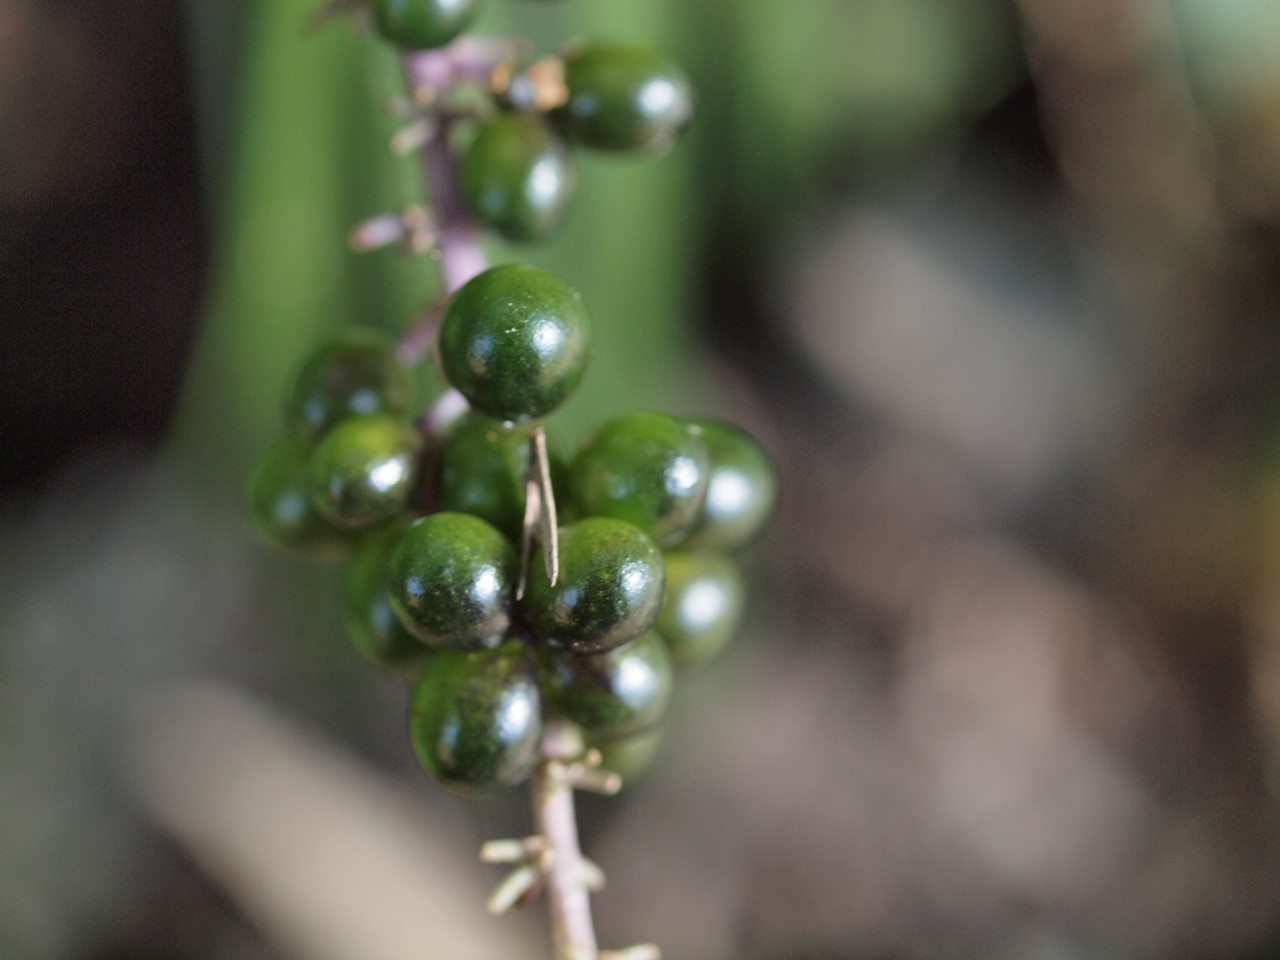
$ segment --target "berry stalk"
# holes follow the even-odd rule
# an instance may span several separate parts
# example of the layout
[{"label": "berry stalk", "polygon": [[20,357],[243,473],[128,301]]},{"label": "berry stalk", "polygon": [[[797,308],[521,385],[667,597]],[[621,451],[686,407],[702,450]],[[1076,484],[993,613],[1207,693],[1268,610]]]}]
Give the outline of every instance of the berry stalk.
[{"label": "berry stalk", "polygon": [[571,754],[574,744],[561,725],[552,723],[544,737],[543,756],[531,779],[531,792],[538,832],[545,839],[547,854],[545,872],[546,891],[557,960],[595,960],[598,953],[576,824],[573,786],[563,774],[563,765],[575,759]]},{"label": "berry stalk", "polygon": [[[420,149],[426,181],[431,194],[434,250],[440,266],[444,300],[488,266],[478,227],[467,214],[458,183],[456,166],[448,147],[449,121],[442,115]],[[458,57],[452,48],[412,52],[403,57],[407,82],[415,100],[434,98],[460,80],[474,78],[479,68],[476,60]],[[407,328],[398,345],[398,355],[407,366],[418,362],[433,345],[439,326],[439,311],[433,309],[428,316]]]}]

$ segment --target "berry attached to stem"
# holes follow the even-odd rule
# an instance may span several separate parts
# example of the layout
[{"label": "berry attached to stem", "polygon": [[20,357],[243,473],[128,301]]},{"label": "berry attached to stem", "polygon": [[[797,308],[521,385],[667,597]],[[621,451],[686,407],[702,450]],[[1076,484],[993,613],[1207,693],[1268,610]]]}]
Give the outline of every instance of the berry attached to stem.
[{"label": "berry attached to stem", "polygon": [[542,730],[542,709],[534,659],[526,644],[513,640],[494,649],[474,651],[440,650],[431,657],[413,689],[410,712],[410,737],[420,761],[433,778],[452,791],[470,796],[491,796],[526,782],[538,761]]},{"label": "berry attached to stem", "polygon": [[478,648],[498,644],[508,629],[517,567],[515,550],[500,532],[483,520],[467,514],[444,512],[422,517],[409,526],[392,551],[388,565],[388,587],[392,606],[408,629],[430,647]]},{"label": "berry attached to stem", "polygon": [[569,137],[598,150],[664,152],[672,146],[693,115],[693,91],[682,69],[664,54],[644,44],[597,43],[580,45],[567,51],[564,57],[564,78],[569,101],[552,115]]},{"label": "berry attached to stem", "polygon": [[522,112],[500,112],[483,122],[466,151],[460,165],[461,185],[469,210],[476,220],[510,241],[526,242],[544,239],[559,225],[567,209],[575,181],[575,170],[571,153],[561,139],[553,133],[541,115]]},{"label": "berry attached to stem", "polygon": [[581,653],[597,653],[616,647],[650,628],[659,611],[664,593],[664,569],[660,552],[650,539],[632,524],[611,518],[593,517],[559,529],[560,568],[557,584],[551,585],[543,563],[535,561],[528,571],[528,583],[521,607],[531,626],[551,647]]},{"label": "berry attached to stem", "polygon": [[550,413],[574,391],[584,373],[592,338],[591,325],[580,295],[556,276],[535,267],[504,265],[486,270],[466,283],[448,302],[438,338],[441,361],[447,379],[479,412],[503,421],[519,421],[538,418]]}]

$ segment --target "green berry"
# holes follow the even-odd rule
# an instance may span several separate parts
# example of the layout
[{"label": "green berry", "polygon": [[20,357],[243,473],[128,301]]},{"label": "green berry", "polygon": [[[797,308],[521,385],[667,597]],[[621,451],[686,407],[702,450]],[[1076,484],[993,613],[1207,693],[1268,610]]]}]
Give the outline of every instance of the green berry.
[{"label": "green berry", "polygon": [[663,558],[654,543],[632,524],[610,518],[592,517],[559,529],[559,575],[555,587],[549,584],[541,551],[536,554],[530,566],[522,609],[531,626],[550,646],[580,653],[595,653],[611,649],[649,629],[661,608],[664,586]]},{"label": "green berry", "polygon": [[286,396],[286,419],[292,425],[319,434],[346,417],[379,414],[403,415],[407,412],[411,402],[412,390],[408,372],[396,361],[394,343],[389,337],[377,330],[355,327],[346,330],[317,348],[306,360],[293,379]]},{"label": "green berry", "polygon": [[735,636],[742,617],[745,593],[742,575],[733,561],[713,553],[672,553],[663,555],[668,579],[666,599],[654,627],[666,642],[676,666],[685,667],[705,662],[717,656]]},{"label": "green berry", "polygon": [[776,504],[778,488],[776,470],[770,457],[752,436],[732,424],[710,419],[695,419],[688,422],[700,434],[710,455],[711,469],[706,496],[698,519],[691,534],[682,545],[684,549],[708,549],[733,550],[743,547],[758,535],[772,515]]},{"label": "green berry", "polygon": [[466,514],[445,512],[422,517],[408,528],[393,549],[388,566],[388,586],[391,603],[406,627],[429,646],[468,648],[491,646],[499,642],[509,625],[513,590],[518,571],[516,552],[503,535],[486,521]]},{"label": "green berry", "polygon": [[460,178],[463,195],[473,218],[509,240],[519,242],[540,240],[549,235],[561,222],[573,190],[575,174],[572,156],[563,141],[551,131],[540,115],[524,112],[501,112],[484,121],[460,163]]},{"label": "green berry", "polygon": [[370,526],[392,518],[405,507],[413,491],[421,438],[412,426],[386,415],[347,418],[338,423],[316,445],[309,461],[312,503],[321,514],[337,524],[348,527]]},{"label": "green berry", "polygon": [[430,658],[413,690],[410,712],[410,736],[417,756],[428,773],[445,787],[471,797],[497,794],[526,781],[538,759],[542,728],[542,710],[535,663],[529,648],[521,641],[512,641],[493,649],[476,651],[440,650]]},{"label": "green berry", "polygon": [[309,438],[300,434],[283,439],[273,446],[258,464],[250,481],[248,495],[251,514],[261,534],[273,542],[316,556],[339,556],[348,544],[348,537],[316,512],[311,502],[309,464],[311,445]]},{"label": "green berry", "polygon": [[707,487],[710,464],[708,453],[700,437],[682,420],[660,413],[636,412],[608,421],[587,441],[571,465],[569,476],[571,496],[581,515],[621,518],[635,525],[664,547],[679,542],[697,521]]},{"label": "green berry", "polygon": [[375,664],[395,668],[405,668],[420,665],[428,653],[422,642],[407,631],[392,608],[388,591],[388,563],[391,552],[405,529],[402,524],[394,524],[373,532],[363,539],[351,557],[346,573],[345,588],[345,612],[348,631],[353,644],[360,654]]},{"label": "green berry", "polygon": [[601,769],[616,773],[622,778],[624,787],[632,785],[645,777],[656,759],[665,735],[665,728],[660,725],[622,738],[604,740],[588,739],[588,745],[600,751],[602,758]]},{"label": "green berry", "polygon": [[540,269],[516,265],[501,265],[482,272],[459,289],[447,304],[439,336],[439,350],[445,376],[479,412],[504,421],[518,421],[545,416],[569,396],[583,376],[591,342],[591,325],[579,294],[556,276]]},{"label": "green berry", "polygon": [[[455,426],[446,440],[439,458],[436,495],[439,509],[472,514],[490,522],[514,542],[521,537],[525,507],[525,479],[530,458],[531,428],[528,424],[508,424],[473,413]],[[564,475],[563,459],[553,451],[549,451],[553,483]]]},{"label": "green berry", "polygon": [[403,48],[417,50],[437,48],[446,45],[469,26],[479,7],[479,0],[369,0],[380,35]]},{"label": "green berry", "polygon": [[615,648],[598,654],[555,653],[549,657],[547,668],[548,699],[559,713],[579,726],[587,736],[601,740],[623,737],[654,726],[665,715],[673,690],[673,670],[670,657],[662,638],[651,630]]},{"label": "green berry", "polygon": [[692,116],[693,92],[685,73],[674,61],[645,44],[585,44],[568,51],[564,57],[568,102],[553,115],[569,137],[595,149],[616,151],[639,150],[662,152],[673,144]]}]

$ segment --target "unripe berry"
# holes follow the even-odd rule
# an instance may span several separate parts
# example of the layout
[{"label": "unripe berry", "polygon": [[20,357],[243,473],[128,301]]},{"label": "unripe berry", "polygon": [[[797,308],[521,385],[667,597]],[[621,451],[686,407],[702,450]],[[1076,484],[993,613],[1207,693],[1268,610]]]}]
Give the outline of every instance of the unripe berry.
[{"label": "unripe berry", "polygon": [[515,550],[501,533],[483,520],[466,514],[443,512],[420,518],[408,527],[391,553],[388,565],[388,587],[391,603],[406,627],[431,647],[477,648],[497,644],[508,628],[515,580],[518,571]]},{"label": "unripe berry", "polygon": [[648,631],[618,647],[598,654],[553,653],[547,660],[548,699],[558,712],[576,724],[591,738],[602,740],[624,737],[655,726],[665,715],[673,690],[673,667],[664,641],[654,631]]},{"label": "unripe berry", "polygon": [[524,112],[500,112],[482,123],[474,139],[468,146],[460,164],[460,179],[463,195],[473,217],[505,238],[517,242],[537,241],[546,237],[559,225],[567,209],[575,181],[575,170],[571,152],[540,115]]},{"label": "unripe berry", "polygon": [[432,655],[415,686],[410,707],[410,736],[418,758],[429,774],[446,788],[467,796],[493,796],[526,781],[538,759],[542,728],[542,709],[535,662],[526,644],[514,640],[494,649],[477,651],[441,650]]},{"label": "unripe berry", "polygon": [[554,587],[549,582],[540,550],[529,567],[527,590],[520,606],[531,626],[551,647],[582,653],[596,653],[616,647],[650,628],[661,607],[664,588],[664,574],[661,554],[653,542],[632,524],[610,518],[592,517],[559,529],[559,577]]},{"label": "unripe berry", "polygon": [[569,137],[595,149],[615,151],[640,150],[660,153],[670,148],[690,120],[693,108],[693,91],[683,70],[674,61],[645,44],[595,43],[572,47],[564,57],[568,101],[553,116]]},{"label": "unripe berry", "polygon": [[364,327],[352,327],[341,332],[315,349],[306,359],[291,382],[286,397],[286,420],[292,425],[318,435],[346,417],[385,414],[396,416],[405,414],[411,402],[411,383],[407,371],[396,361],[393,339],[380,331]]},{"label": "unripe berry", "polygon": [[352,528],[372,525],[392,518],[406,506],[415,484],[421,439],[411,425],[387,416],[368,416],[345,419],[332,428],[317,444],[311,455],[309,469],[313,505],[322,515],[339,525]]},{"label": "unripe berry", "polygon": [[581,516],[610,516],[634,524],[663,547],[680,542],[698,518],[708,481],[710,461],[702,438],[683,421],[662,413],[634,412],[608,421],[586,442],[570,466],[569,478],[572,501]]},{"label": "unripe berry", "polygon": [[415,50],[432,49],[446,45],[456,37],[471,23],[479,8],[479,0],[370,0],[370,5],[380,34],[386,39],[403,48]]},{"label": "unripe berry", "polygon": [[557,407],[576,388],[584,372],[592,339],[591,324],[579,294],[556,276],[535,267],[504,265],[488,269],[461,287],[448,302],[441,326],[438,349],[446,378],[480,412],[503,421],[518,421],[542,417]]}]

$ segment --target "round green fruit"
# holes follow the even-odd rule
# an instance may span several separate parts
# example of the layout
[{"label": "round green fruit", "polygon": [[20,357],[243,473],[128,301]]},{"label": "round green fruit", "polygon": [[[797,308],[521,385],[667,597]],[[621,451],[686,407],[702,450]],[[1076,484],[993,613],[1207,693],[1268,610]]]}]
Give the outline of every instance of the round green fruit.
[{"label": "round green fruit", "polygon": [[614,151],[642,150],[662,153],[672,145],[693,116],[693,92],[685,73],[674,61],[645,44],[582,44],[568,51],[563,58],[568,100],[553,116],[569,137],[595,149]]},{"label": "round green fruit", "polygon": [[483,122],[466,151],[460,165],[460,178],[463,195],[473,218],[509,240],[519,242],[540,240],[549,235],[561,222],[573,191],[575,172],[572,156],[564,143],[538,114],[526,112],[500,112]]},{"label": "round green fruit", "polygon": [[312,503],[320,513],[338,525],[352,528],[373,525],[392,518],[405,507],[413,491],[421,438],[411,425],[385,415],[349,418],[340,422],[321,438],[312,452],[309,466]]},{"label": "round green fruit", "polygon": [[662,638],[652,631],[648,631],[618,647],[598,654],[553,653],[548,659],[547,672],[548,700],[559,713],[579,726],[588,737],[603,740],[625,737],[656,725],[665,715],[673,690],[673,670],[670,657]]},{"label": "round green fruit", "polygon": [[249,484],[248,497],[251,514],[258,529],[265,538],[303,553],[321,557],[338,556],[347,548],[348,538],[345,532],[337,529],[316,511],[311,502],[309,463],[312,448],[309,436],[296,435],[285,438],[274,445],[257,465]]},{"label": "round green fruit", "polygon": [[479,0],[369,0],[379,33],[386,39],[403,48],[416,50],[431,49],[446,45],[468,27],[479,9]]},{"label": "round green fruit", "polygon": [[430,775],[448,789],[469,796],[487,796],[503,792],[526,781],[538,759],[542,729],[542,709],[535,661],[526,644],[513,640],[494,649],[474,651],[441,650],[430,658],[413,690],[410,711],[410,735],[417,757]]},{"label": "round green fruit", "polygon": [[614,648],[650,628],[663,603],[664,573],[661,553],[651,540],[632,524],[611,518],[591,517],[559,529],[559,577],[554,587],[548,582],[541,548],[530,565],[526,589],[521,608],[531,627],[552,647],[580,653],[597,653]]},{"label": "round green fruit", "polygon": [[710,461],[703,439],[682,420],[660,413],[636,412],[608,421],[587,441],[570,466],[569,478],[571,497],[581,516],[609,516],[633,523],[662,546],[678,543],[697,521],[708,484]]},{"label": "round green fruit", "polygon": [[557,276],[536,268],[516,265],[502,265],[486,270],[461,287],[447,303],[439,337],[440,358],[446,378],[479,412],[503,421],[520,421],[544,416],[566,399],[579,383],[585,369],[592,337],[591,325],[580,295]]},{"label": "round green fruit", "polygon": [[745,593],[742,575],[733,561],[717,554],[673,552],[664,555],[667,578],[666,599],[654,627],[665,641],[677,667],[688,667],[713,659],[732,641],[741,622]]},{"label": "round green fruit", "polygon": [[391,552],[405,529],[402,524],[394,524],[372,532],[362,540],[353,553],[346,572],[344,600],[346,622],[353,645],[361,655],[374,664],[399,669],[405,669],[420,665],[427,655],[427,650],[423,643],[407,631],[392,608],[388,591],[388,564]]},{"label": "round green fruit", "polygon": [[378,414],[404,415],[410,406],[412,391],[409,374],[396,358],[394,343],[387,335],[373,329],[356,327],[345,330],[313,351],[295,375],[286,395],[286,419],[291,425],[319,434],[343,418]]},{"label": "round green fruit", "polygon": [[394,547],[388,565],[388,591],[393,608],[410,631],[431,647],[475,648],[496,645],[509,627],[514,583],[519,571],[514,548],[498,530],[483,520],[467,514],[444,512],[422,517],[409,526]]},{"label": "round green fruit", "polygon": [[685,549],[736,550],[746,545],[760,533],[770,518],[776,506],[778,487],[776,470],[770,457],[752,436],[732,424],[710,419],[689,420],[692,429],[701,435],[710,456],[711,468],[706,495],[693,530],[681,547]]},{"label": "round green fruit", "polygon": [[487,417],[472,414],[453,429],[441,452],[437,477],[437,502],[441,510],[473,514],[487,521],[514,541],[521,536],[526,499],[524,481],[530,454],[530,428],[526,425],[508,425]]}]

